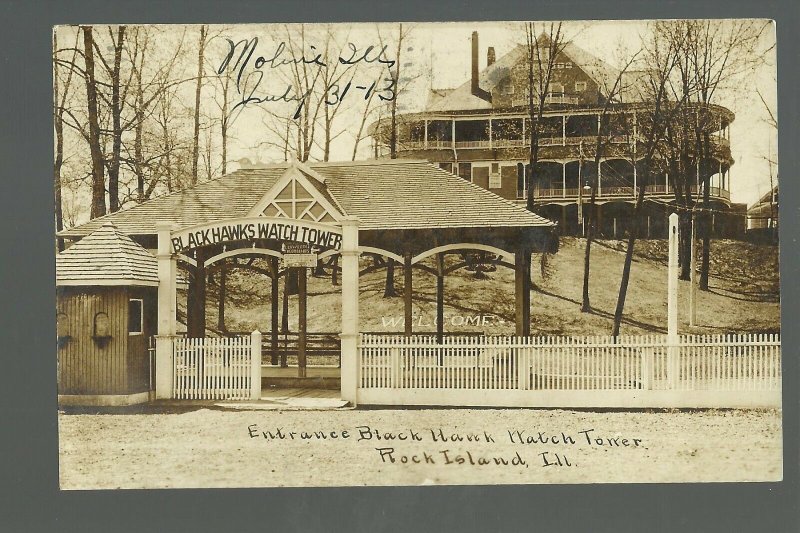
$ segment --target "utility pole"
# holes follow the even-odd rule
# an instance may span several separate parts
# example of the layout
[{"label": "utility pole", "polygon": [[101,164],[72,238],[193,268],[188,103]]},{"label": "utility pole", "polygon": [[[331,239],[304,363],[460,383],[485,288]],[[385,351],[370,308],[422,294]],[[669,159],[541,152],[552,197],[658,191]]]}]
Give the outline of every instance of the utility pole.
[{"label": "utility pole", "polygon": [[677,306],[679,267],[678,262],[678,213],[672,213],[669,217],[669,222],[668,291],[667,303],[668,307],[667,361],[667,378],[670,388],[675,388],[678,381],[679,364],[678,327],[678,311]]}]

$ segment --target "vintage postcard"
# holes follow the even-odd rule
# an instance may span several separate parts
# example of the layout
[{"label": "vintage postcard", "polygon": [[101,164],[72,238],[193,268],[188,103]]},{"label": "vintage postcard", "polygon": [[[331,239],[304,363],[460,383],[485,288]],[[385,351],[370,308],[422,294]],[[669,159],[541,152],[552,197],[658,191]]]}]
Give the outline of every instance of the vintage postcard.
[{"label": "vintage postcard", "polygon": [[53,32],[55,237],[60,487],[65,489],[749,481],[782,480],[781,348],[778,254],[778,148],[775,26],[771,20],[710,20],[309,24],[57,26]]}]

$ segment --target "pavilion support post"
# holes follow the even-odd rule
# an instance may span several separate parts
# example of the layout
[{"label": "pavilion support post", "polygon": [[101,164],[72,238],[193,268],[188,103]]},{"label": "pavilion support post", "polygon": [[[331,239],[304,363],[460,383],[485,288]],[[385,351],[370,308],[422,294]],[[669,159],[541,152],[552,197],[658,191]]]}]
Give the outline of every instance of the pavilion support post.
[{"label": "pavilion support post", "polygon": [[412,305],[413,301],[413,282],[412,259],[412,255],[410,251],[406,251],[404,255],[404,332],[405,336],[411,336],[413,333],[413,309]]},{"label": "pavilion support post", "polygon": [[279,301],[280,297],[279,290],[279,260],[276,256],[270,259],[272,279],[271,280],[271,300],[270,298],[271,310],[270,320],[271,324],[270,341],[271,365],[278,365],[278,350],[279,328]]},{"label": "pavilion support post", "polygon": [[171,224],[157,224],[158,242],[157,256],[159,284],[158,286],[157,305],[158,318],[157,327],[155,365],[155,392],[156,398],[173,398],[173,343],[177,330],[176,310],[177,306],[177,262],[171,252]]},{"label": "pavilion support post", "polygon": [[342,272],[341,276],[342,298],[341,363],[341,398],[356,406],[357,402],[358,375],[360,366],[358,349],[359,331],[359,223],[357,217],[347,216],[342,221],[342,239],[341,254]]},{"label": "pavilion support post", "polygon": [[516,326],[515,335],[525,337],[530,336],[530,328],[531,316],[530,312],[531,270],[530,250],[525,247],[521,247],[515,254],[515,322]]},{"label": "pavilion support post", "polygon": [[436,333],[437,343],[441,344],[443,342],[444,328],[444,254],[438,252],[437,257],[436,297]]},{"label": "pavilion support post", "polygon": [[197,338],[204,337],[206,325],[205,316],[206,290],[206,271],[204,262],[206,255],[203,250],[197,249],[195,258],[196,262],[193,274],[189,284],[187,296],[187,337],[192,338]]},{"label": "pavilion support post", "polygon": [[297,268],[298,276],[298,377],[302,378],[306,377],[306,356],[307,334],[307,268]]}]

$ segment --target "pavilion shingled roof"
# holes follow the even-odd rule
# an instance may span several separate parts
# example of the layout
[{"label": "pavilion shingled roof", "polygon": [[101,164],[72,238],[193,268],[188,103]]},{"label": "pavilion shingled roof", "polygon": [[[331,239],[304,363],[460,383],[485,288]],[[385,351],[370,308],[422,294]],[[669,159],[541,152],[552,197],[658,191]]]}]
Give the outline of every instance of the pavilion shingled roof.
[{"label": "pavilion shingled roof", "polygon": [[101,227],[56,256],[56,285],[75,285],[84,283],[88,285],[158,285],[157,259],[144,248],[119,231],[111,221],[105,221]]},{"label": "pavilion shingled roof", "polygon": [[[554,223],[527,210],[517,204],[424,161],[400,159],[339,163],[310,163],[306,164],[323,177],[329,194],[346,213],[359,218],[361,228],[367,230],[402,229],[509,227],[553,227]],[[113,221],[121,232],[131,235],[154,235],[157,221],[172,222],[181,227],[245,216],[271,188],[285,171],[289,163],[258,168],[240,169],[221,178],[204,182],[185,190],[147,201],[131,208],[107,215],[62,232],[61,235],[79,237],[91,233],[107,220]]]}]

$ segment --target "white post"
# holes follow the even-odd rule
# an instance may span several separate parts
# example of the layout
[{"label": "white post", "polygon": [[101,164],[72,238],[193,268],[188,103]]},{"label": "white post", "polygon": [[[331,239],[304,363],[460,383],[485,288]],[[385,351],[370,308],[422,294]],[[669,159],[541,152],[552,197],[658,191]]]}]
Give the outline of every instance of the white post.
[{"label": "white post", "polygon": [[652,390],[653,388],[654,355],[654,350],[652,347],[642,348],[641,354],[642,358],[641,364],[642,380],[642,390]]},{"label": "white post", "polygon": [[691,243],[690,252],[690,280],[689,303],[689,325],[694,327],[696,322],[697,292],[696,258],[696,252],[695,248],[696,244],[696,217],[693,211],[692,216]]},{"label": "white post", "polygon": [[342,272],[341,276],[342,298],[341,366],[340,374],[341,378],[341,397],[355,406],[357,402],[358,370],[359,365],[358,350],[359,320],[359,253],[358,248],[359,234],[359,223],[357,217],[346,217],[342,222],[342,241],[341,254]]},{"label": "white post", "polygon": [[252,332],[250,337],[251,347],[251,392],[250,396],[252,400],[260,400],[261,396],[261,357],[262,333],[257,329]]},{"label": "white post", "polygon": [[173,398],[173,341],[177,331],[176,320],[177,263],[171,252],[171,224],[158,223],[156,227],[158,236],[158,246],[157,253],[159,285],[157,310],[158,314],[158,324],[156,340],[156,358],[155,362],[156,378],[156,398]]},{"label": "white post", "polygon": [[677,305],[679,269],[678,262],[678,213],[672,213],[669,217],[669,243],[668,248],[669,252],[668,267],[668,305],[667,366],[668,380],[672,389],[676,387],[678,376],[678,331],[678,314]]}]

